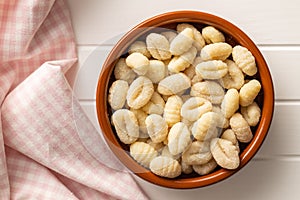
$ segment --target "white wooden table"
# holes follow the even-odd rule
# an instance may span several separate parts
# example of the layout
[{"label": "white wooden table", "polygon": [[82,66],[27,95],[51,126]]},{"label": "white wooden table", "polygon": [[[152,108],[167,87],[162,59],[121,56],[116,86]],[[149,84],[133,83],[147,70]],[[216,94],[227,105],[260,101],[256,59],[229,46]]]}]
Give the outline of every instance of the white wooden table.
[{"label": "white wooden table", "polygon": [[71,12],[77,43],[79,64],[68,72],[67,77],[73,85],[75,92],[87,114],[99,130],[95,109],[95,90],[102,63],[115,42],[127,31],[145,19],[164,12],[178,10],[194,10],[203,11],[223,17],[239,27],[258,45],[269,65],[275,87],[275,111],[272,124],[268,135],[262,147],[255,157],[241,171],[224,181],[208,187],[190,190],[178,190],[163,188],[149,183],[136,177],[137,181],[151,199],[169,199],[173,200],[186,199],[242,199],[246,200],[261,199],[279,200],[283,199],[296,200],[300,199],[300,125],[299,121],[300,115],[300,21],[300,0],[246,0],[242,1],[234,0],[221,1],[215,0],[206,1],[192,0],[185,1],[179,0],[129,0],[125,1],[119,0],[68,0]]}]

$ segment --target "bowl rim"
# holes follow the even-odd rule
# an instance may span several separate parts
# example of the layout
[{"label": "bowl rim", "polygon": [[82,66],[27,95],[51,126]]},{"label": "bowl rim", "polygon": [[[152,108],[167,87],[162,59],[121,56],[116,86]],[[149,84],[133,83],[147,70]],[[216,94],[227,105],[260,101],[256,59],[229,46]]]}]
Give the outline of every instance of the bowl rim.
[{"label": "bowl rim", "polygon": [[[96,106],[98,121],[107,144],[116,156],[128,169],[139,177],[153,184],[170,188],[183,189],[197,188],[207,186],[216,183],[225,179],[237,172],[249,162],[259,150],[267,135],[272,121],[274,109],[274,89],[271,74],[267,64],[263,56],[253,41],[239,28],[230,22],[218,16],[201,11],[185,10],[180,10],[163,13],[156,15],[145,20],[134,27],[123,36],[114,46],[107,57],[103,65],[98,81],[96,93]],[[115,58],[120,57],[122,53],[128,47],[127,43],[133,40],[143,33],[139,33],[141,28],[147,29],[164,25],[173,22],[179,23],[188,22],[196,22],[213,26],[233,36],[238,41],[240,45],[244,46],[249,49],[255,58],[258,69],[261,79],[262,88],[264,92],[263,107],[259,124],[252,140],[240,155],[240,166],[234,170],[221,169],[207,175],[191,178],[173,179],[169,179],[157,176],[148,170],[146,170],[135,161],[121,148],[119,143],[112,130],[107,111],[107,101],[106,96],[108,89],[108,81],[113,69]],[[138,171],[141,173],[134,173]]]}]

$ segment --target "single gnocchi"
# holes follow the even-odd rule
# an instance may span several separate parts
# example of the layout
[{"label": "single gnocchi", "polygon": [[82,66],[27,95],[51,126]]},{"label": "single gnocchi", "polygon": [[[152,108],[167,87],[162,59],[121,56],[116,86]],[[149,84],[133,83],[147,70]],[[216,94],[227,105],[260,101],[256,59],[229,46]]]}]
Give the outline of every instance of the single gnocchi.
[{"label": "single gnocchi", "polygon": [[244,107],[241,107],[241,113],[250,126],[256,126],[258,123],[260,119],[261,115],[261,110],[257,104],[258,103],[254,102],[248,106]]},{"label": "single gnocchi", "polygon": [[254,79],[252,81],[251,79],[248,83],[244,84],[240,90],[239,97],[239,101],[241,106],[247,106],[253,103],[253,102],[257,96],[260,90],[261,90],[261,86],[260,82]]},{"label": "single gnocchi", "polygon": [[132,82],[132,83],[129,87],[126,98],[129,106],[130,107],[134,109],[138,109],[142,107],[148,103],[152,96],[154,92],[154,87],[151,81],[147,77],[141,76],[140,76]]},{"label": "single gnocchi", "polygon": [[183,73],[178,73],[169,76],[159,82],[158,87],[157,89],[160,94],[165,95],[170,95],[177,94],[181,92],[186,90],[186,89],[190,88],[191,84],[191,82],[189,78]]},{"label": "single gnocchi", "polygon": [[160,83],[158,82],[165,78],[167,72],[167,68],[163,62],[159,60],[150,60],[149,63],[147,71],[145,75],[147,77],[153,82],[151,83]]},{"label": "single gnocchi", "polygon": [[164,141],[168,134],[168,127],[166,122],[160,115],[154,114],[152,114],[148,116],[145,121],[148,132],[148,133],[150,137],[154,143],[159,143],[163,141]]},{"label": "single gnocchi", "polygon": [[222,32],[219,31],[219,30],[212,26],[208,26],[202,29],[202,35],[207,44],[213,43],[224,42],[225,42],[225,37]]},{"label": "single gnocchi", "polygon": [[149,59],[145,56],[142,54],[138,52],[135,52],[131,54],[126,58],[126,63],[129,67],[133,69],[133,71],[137,73],[138,75],[142,75],[146,74],[146,73],[148,69],[149,63]]},{"label": "single gnocchi", "polygon": [[209,162],[201,165],[192,165],[192,169],[198,174],[200,175],[204,175],[208,174],[214,170],[217,166],[217,163],[216,162],[213,158],[209,161],[207,161]]},{"label": "single gnocchi", "polygon": [[246,143],[250,142],[253,137],[253,135],[249,125],[242,115],[239,113],[235,113],[230,119],[230,125],[235,134],[237,138],[240,142]]},{"label": "single gnocchi", "polygon": [[237,169],[240,164],[239,154],[238,150],[234,144],[230,141],[218,138],[214,138],[216,139],[211,140],[210,145],[210,149],[213,157],[217,163],[217,164],[226,169]]},{"label": "single gnocchi", "polygon": [[149,169],[150,163],[154,158],[158,156],[158,152],[150,145],[144,142],[134,142],[134,143],[130,145],[130,155],[140,164]]},{"label": "single gnocchi", "polygon": [[212,159],[212,155],[210,150],[210,146],[209,142],[194,141],[189,147],[182,155],[182,161],[189,165],[202,165],[207,163]]},{"label": "single gnocchi", "polygon": [[182,105],[183,105],[182,99],[178,96],[176,95],[172,95],[174,96],[169,97],[165,105],[164,112],[163,116],[169,127],[170,127],[177,123],[181,121],[181,113],[180,115]]},{"label": "single gnocchi", "polygon": [[127,93],[129,87],[127,82],[123,80],[118,80],[114,82],[113,83],[109,90],[108,101],[112,108],[112,109],[117,110],[122,108],[125,104]]},{"label": "single gnocchi", "polygon": [[170,52],[170,44],[166,37],[160,34],[156,33],[150,33],[146,38],[146,42],[148,51],[149,51],[153,58],[160,60],[165,60],[170,59],[172,55]]},{"label": "single gnocchi", "polygon": [[159,156],[155,158],[150,162],[150,170],[155,174],[164,177],[170,178],[174,178],[180,175],[181,173],[181,166],[178,161],[169,157]]},{"label": "single gnocchi", "polygon": [[185,124],[181,122],[177,122],[179,123],[174,124],[170,130],[168,136],[168,146],[169,150],[172,155],[177,155],[181,153],[188,148],[192,141],[190,132]]},{"label": "single gnocchi", "polygon": [[201,51],[200,55],[202,59],[206,61],[209,60],[221,60],[223,61],[229,57],[232,52],[232,46],[224,42],[218,42],[220,43],[215,43],[204,46],[201,50]]},{"label": "single gnocchi", "polygon": [[204,98],[208,100],[213,104],[220,104],[222,101],[224,97],[224,88],[222,88],[222,86],[217,83],[213,81],[202,81],[204,82],[199,82],[192,85],[190,93],[191,96],[200,97]]},{"label": "single gnocchi", "polygon": [[203,114],[209,111],[211,111],[212,107],[212,106],[211,102],[203,98],[199,97],[192,97],[186,101],[182,106],[181,111],[181,116],[186,119],[190,121],[195,121],[200,118]]},{"label": "single gnocchi", "polygon": [[215,80],[219,79],[223,77],[227,74],[228,70],[228,65],[220,60],[209,60],[211,61],[207,61],[199,63],[196,67],[196,73],[202,75],[200,76],[204,79]]},{"label": "single gnocchi", "polygon": [[212,112],[208,112],[204,114],[203,114],[193,125],[191,129],[193,136],[199,141],[208,141],[214,138],[218,137],[218,129],[216,128],[219,123],[221,122],[219,117],[216,113]]},{"label": "single gnocchi", "polygon": [[229,89],[233,88],[239,90],[244,84],[244,77],[243,73],[239,67],[231,60],[230,61],[229,59],[225,60],[226,65],[227,63],[228,68],[228,72],[220,81],[220,83],[225,87],[223,88]]},{"label": "single gnocchi", "polygon": [[242,71],[246,74],[250,76],[252,76],[256,74],[257,73],[257,69],[254,56],[252,54],[248,49],[242,46],[238,45],[234,47],[232,51],[232,57],[235,62]]},{"label": "single gnocchi", "polygon": [[239,99],[240,97],[238,91],[235,89],[229,89],[226,93],[223,100],[221,104],[221,110],[224,115],[226,118],[230,118],[239,108]]},{"label": "single gnocchi", "polygon": [[122,142],[126,144],[130,144],[134,142],[138,139],[139,135],[139,129],[138,122],[134,114],[130,111],[126,109],[122,109],[115,111],[112,116],[112,122],[116,130],[116,132],[119,138]]},{"label": "single gnocchi", "polygon": [[137,75],[126,63],[125,58],[120,58],[117,62],[115,66],[114,73],[115,78],[118,80],[124,80],[128,82],[130,84],[135,79]]},{"label": "single gnocchi", "polygon": [[185,23],[181,23],[183,24],[178,24],[177,27],[177,31],[180,32],[182,31],[186,28],[188,28],[192,29],[194,38],[193,46],[195,46],[198,51],[202,49],[205,45],[205,41],[203,37],[202,36],[202,35],[198,29],[196,29],[193,25]]},{"label": "single gnocchi", "polygon": [[180,32],[172,41],[170,44],[170,52],[174,55],[178,56],[189,50],[192,46],[194,41],[194,37],[193,30],[190,28],[186,28]]}]

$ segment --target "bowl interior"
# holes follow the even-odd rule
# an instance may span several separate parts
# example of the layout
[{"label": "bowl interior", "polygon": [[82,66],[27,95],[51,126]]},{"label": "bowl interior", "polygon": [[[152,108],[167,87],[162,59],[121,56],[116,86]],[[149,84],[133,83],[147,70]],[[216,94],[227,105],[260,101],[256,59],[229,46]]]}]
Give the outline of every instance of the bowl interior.
[{"label": "bowl interior", "polygon": [[[262,144],[266,136],[271,123],[274,106],[274,91],[271,76],[267,65],[262,55],[254,43],[247,35],[234,25],[227,21],[211,14],[195,11],[176,11],[155,16],[141,23],[132,29],[126,34],[120,40],[111,51],[104,64],[99,77],[96,98],[96,103],[98,119],[106,141],[113,152],[123,164],[138,176],[152,183],[171,188],[192,188],[206,186],[222,180],[228,177],[247,164],[250,159],[254,156]],[[253,77],[261,82],[262,88],[256,100],[262,110],[261,120],[258,125],[252,128],[252,131],[254,136],[251,142],[246,144],[240,144],[241,151],[240,155],[241,163],[238,169],[234,170],[228,170],[218,167],[210,174],[202,176],[194,173],[190,175],[182,175],[177,178],[173,179],[164,178],[157,176],[141,166],[129,155],[129,147],[121,142],[116,135],[115,131],[110,122],[110,118],[112,114],[112,110],[107,102],[107,96],[109,87],[115,79],[112,73],[116,62],[118,58],[126,56],[130,45],[136,40],[145,40],[146,35],[151,32],[161,32],[166,29],[176,30],[176,26],[180,23],[188,23],[193,25],[199,30],[208,25],[212,25],[221,31],[225,36],[226,40],[231,46],[240,45],[244,46],[249,49],[255,58],[258,69],[258,73]]]}]

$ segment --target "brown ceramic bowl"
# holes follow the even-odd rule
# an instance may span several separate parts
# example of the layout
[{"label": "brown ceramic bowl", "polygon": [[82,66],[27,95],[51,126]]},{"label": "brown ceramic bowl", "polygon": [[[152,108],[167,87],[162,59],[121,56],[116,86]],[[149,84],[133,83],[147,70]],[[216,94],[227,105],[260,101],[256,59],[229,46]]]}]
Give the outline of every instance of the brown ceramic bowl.
[{"label": "brown ceramic bowl", "polygon": [[[171,188],[194,188],[206,186],[223,180],[237,172],[249,162],[254,156],[263,143],[271,123],[274,106],[274,93],[272,79],[267,65],[261,53],[255,44],[246,34],[233,24],[219,17],[206,13],[194,11],[175,11],[155,16],[142,22],[133,28],[121,38],[111,51],[102,67],[101,73],[99,77],[96,98],[96,103],[98,119],[106,141],[114,154],[125,166],[139,177],[152,183],[158,185]],[[127,52],[128,48],[132,42],[138,39],[144,39],[147,33],[155,31],[157,27],[162,28],[175,29],[176,25],[183,22],[192,24],[200,30],[203,26],[211,25],[223,32],[226,38],[226,42],[234,46],[239,44],[249,49],[255,57],[258,70],[258,72],[255,78],[261,81],[262,87],[261,91],[257,97],[257,101],[262,110],[261,120],[257,126],[252,129],[254,136],[251,142],[242,146],[241,147],[240,159],[241,161],[239,168],[232,170],[227,170],[219,167],[210,174],[202,176],[196,174],[186,175],[182,175],[174,179],[170,179],[157,176],[137,163],[129,154],[128,147],[120,142],[115,133],[115,131],[110,122],[111,113],[111,109],[107,101],[108,90],[112,82],[115,80],[112,72],[117,59]]]}]

